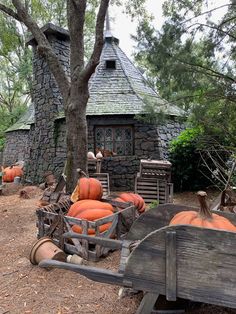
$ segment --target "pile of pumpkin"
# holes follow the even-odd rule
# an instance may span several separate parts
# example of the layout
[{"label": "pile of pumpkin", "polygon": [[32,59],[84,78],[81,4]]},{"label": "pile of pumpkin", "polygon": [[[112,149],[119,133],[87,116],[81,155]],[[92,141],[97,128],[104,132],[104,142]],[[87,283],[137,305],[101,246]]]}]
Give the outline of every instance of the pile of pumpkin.
[{"label": "pile of pumpkin", "polygon": [[[79,179],[76,187],[74,191],[71,196],[71,201],[74,203],[69,209],[67,216],[90,221],[95,221],[102,218],[107,217],[111,215],[117,210],[122,210],[122,208],[114,208],[111,204],[107,202],[101,201],[103,194],[103,190],[101,182],[94,178],[90,178],[84,177]],[[124,202],[133,203],[137,210],[140,214],[145,211],[145,203],[142,197],[137,194],[131,193],[123,193],[119,195],[119,198],[113,199],[118,202]],[[110,228],[112,222],[109,222],[99,226],[99,231],[100,233],[104,232]],[[72,228],[73,232],[82,233],[82,227],[78,225],[73,225]],[[94,235],[96,231],[92,228],[88,228],[88,235]]]},{"label": "pile of pumpkin", "polygon": [[21,177],[23,176],[23,172],[22,167],[18,166],[15,166],[14,165],[4,168],[2,166],[1,171],[3,174],[2,181],[5,182],[13,182],[15,177]]}]

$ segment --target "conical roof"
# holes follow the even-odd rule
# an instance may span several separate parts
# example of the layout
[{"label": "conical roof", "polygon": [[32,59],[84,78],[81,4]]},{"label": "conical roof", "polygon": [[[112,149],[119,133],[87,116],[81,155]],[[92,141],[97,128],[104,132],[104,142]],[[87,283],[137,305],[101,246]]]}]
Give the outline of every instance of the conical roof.
[{"label": "conical roof", "polygon": [[[165,114],[178,116],[183,114],[182,110],[175,105],[171,105],[166,101],[162,99],[148,83],[143,76],[126,55],[119,47],[119,40],[111,35],[110,31],[106,33],[104,46],[98,67],[90,80],[90,96],[87,108],[87,115],[103,115],[126,114],[139,114],[144,112],[145,103],[149,102],[156,105],[157,111],[161,110],[167,113]],[[113,61],[113,68],[107,68],[107,61]]]}]

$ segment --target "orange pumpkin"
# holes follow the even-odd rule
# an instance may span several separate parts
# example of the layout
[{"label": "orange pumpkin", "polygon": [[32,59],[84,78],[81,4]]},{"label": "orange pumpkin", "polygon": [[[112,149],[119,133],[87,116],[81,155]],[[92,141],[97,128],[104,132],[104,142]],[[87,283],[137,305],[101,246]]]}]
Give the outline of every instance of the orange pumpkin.
[{"label": "orange pumpkin", "polygon": [[202,191],[201,191],[197,193],[199,200],[200,204],[200,208],[199,212],[193,211],[186,211],[180,212],[173,217],[170,223],[170,225],[188,224],[191,225],[199,227],[208,228],[219,229],[236,232],[236,227],[227,219],[219,215],[212,213],[208,207],[205,199],[206,197],[206,193]]},{"label": "orange pumpkin", "polygon": [[102,185],[100,181],[94,178],[90,178],[84,177],[79,179],[76,187],[71,196],[71,201],[74,203],[78,201],[79,200],[90,199],[95,200],[99,200],[101,199],[103,194],[103,190]]},{"label": "orange pumpkin", "polygon": [[114,210],[113,206],[111,204],[103,202],[96,200],[82,200],[74,203],[70,208],[67,215],[72,217],[76,217],[79,213],[85,210],[89,209],[93,210],[94,209],[105,209],[109,210],[113,212]]},{"label": "orange pumpkin", "polygon": [[[104,224],[100,226],[99,227],[99,231],[100,233],[104,232],[109,229],[112,223],[110,222],[105,224]],[[77,225],[73,225],[72,228],[73,231],[77,233],[82,233],[82,227],[81,227]],[[90,235],[95,235],[95,229],[89,228],[87,234]]]},{"label": "orange pumpkin", "polygon": [[[113,214],[114,213],[110,210],[106,209],[86,209],[77,214],[75,218],[82,219],[90,221],[92,221],[109,216]],[[99,226],[99,231],[100,233],[105,231],[108,230],[111,225],[111,222]],[[72,228],[73,231],[78,233],[82,233],[82,227],[77,225],[72,226]],[[95,230],[91,228],[88,229],[88,234],[95,234]]]},{"label": "orange pumpkin", "polygon": [[121,193],[119,196],[119,198],[123,200],[125,202],[131,202],[133,203],[136,208],[137,206],[138,211],[141,213],[145,211],[146,205],[143,198],[139,195],[134,193]]},{"label": "orange pumpkin", "polygon": [[3,182],[13,182],[15,177],[19,177],[23,176],[23,171],[21,167],[17,166],[9,166],[11,167],[4,168],[3,171],[4,174],[2,180],[3,178]]}]

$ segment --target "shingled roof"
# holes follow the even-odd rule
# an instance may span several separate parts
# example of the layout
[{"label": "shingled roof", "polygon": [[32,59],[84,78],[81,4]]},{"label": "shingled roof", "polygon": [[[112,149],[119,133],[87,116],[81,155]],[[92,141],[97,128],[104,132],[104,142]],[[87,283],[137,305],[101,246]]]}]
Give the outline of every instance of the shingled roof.
[{"label": "shingled roof", "polygon": [[[156,105],[157,110],[163,110],[166,114],[171,115],[179,116],[183,114],[181,109],[174,105],[170,105],[167,101],[163,100],[150,86],[141,73],[134,65],[120,48],[119,45],[119,41],[109,33],[105,38],[104,46],[99,64],[94,74],[90,80],[90,96],[87,108],[87,115],[103,115],[126,114],[139,114],[144,112],[144,106],[146,102],[150,102]],[[113,61],[115,66],[113,69],[106,67],[107,61]]]},{"label": "shingled roof", "polygon": [[[87,116],[116,115],[132,115],[144,113],[145,103],[149,102],[156,106],[156,110],[164,112],[168,115],[177,116],[181,116],[185,113],[181,109],[174,105],[169,103],[160,97],[156,91],[150,86],[141,73],[119,47],[119,40],[112,35],[110,31],[106,31],[104,45],[99,64],[90,80],[90,96],[87,108]],[[32,103],[27,112],[13,125],[5,132],[20,130],[29,130],[32,123],[34,123],[34,107]],[[49,23],[43,29],[44,32],[50,32],[50,33],[69,37],[68,32]],[[58,118],[64,117],[64,112],[59,112]],[[111,61],[112,66],[108,68],[106,63]],[[35,39],[30,38],[29,43]]]},{"label": "shingled roof", "polygon": [[30,130],[30,125],[34,123],[34,117],[35,113],[33,104],[31,104],[25,113],[21,116],[19,120],[5,131],[6,132],[10,132],[20,130]]}]

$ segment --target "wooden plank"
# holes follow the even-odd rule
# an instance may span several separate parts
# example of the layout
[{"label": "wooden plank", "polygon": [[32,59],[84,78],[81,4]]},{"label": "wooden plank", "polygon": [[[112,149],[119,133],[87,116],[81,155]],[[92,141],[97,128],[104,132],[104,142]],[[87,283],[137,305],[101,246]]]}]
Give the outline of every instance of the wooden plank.
[{"label": "wooden plank", "polygon": [[158,292],[165,295],[166,291],[166,244],[165,246],[166,232],[176,231],[176,268],[177,282],[176,296],[182,298],[194,301],[207,303],[234,308],[236,308],[236,301],[235,297],[236,293],[236,262],[236,253],[234,248],[236,247],[236,233],[220,230],[195,227],[188,225],[180,225],[176,226],[170,226],[159,229],[147,235],[138,245],[129,256],[125,270],[124,275],[126,279],[132,281],[134,290],[143,290],[154,293]]},{"label": "wooden plank", "polygon": [[177,280],[176,275],[177,269],[176,262],[176,232],[174,231],[167,231],[166,234],[166,299],[169,301],[176,301],[176,297],[177,291],[176,292],[177,286]]},{"label": "wooden plank", "polygon": [[143,298],[136,312],[136,314],[151,314],[151,313],[153,309],[155,304],[158,297],[158,294],[154,293],[145,293]]},{"label": "wooden plank", "polygon": [[42,267],[54,267],[62,269],[64,269],[76,272],[81,274],[92,280],[99,282],[101,282],[116,285],[123,285],[123,281],[124,277],[123,274],[120,274],[106,269],[102,269],[95,267],[91,267],[82,265],[78,265],[69,263],[66,263],[47,259],[49,260],[44,260],[40,262],[39,266]]}]

